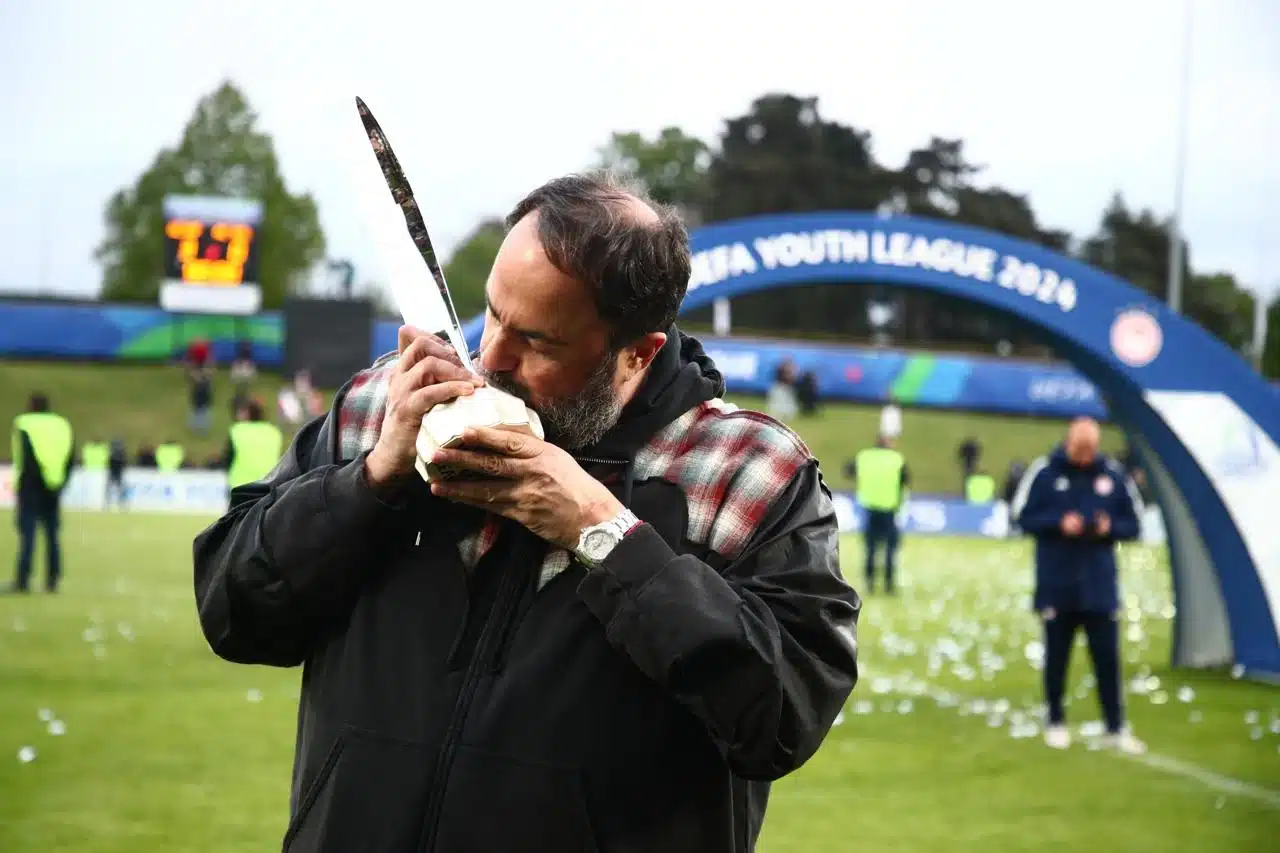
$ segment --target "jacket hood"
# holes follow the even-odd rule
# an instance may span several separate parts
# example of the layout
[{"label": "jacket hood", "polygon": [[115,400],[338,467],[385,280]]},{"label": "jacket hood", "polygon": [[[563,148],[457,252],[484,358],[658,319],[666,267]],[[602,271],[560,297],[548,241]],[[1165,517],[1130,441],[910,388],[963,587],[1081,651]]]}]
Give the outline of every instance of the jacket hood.
[{"label": "jacket hood", "polygon": [[725,388],[723,377],[698,340],[673,326],[667,331],[667,340],[650,366],[648,373],[636,393],[623,409],[618,423],[595,446],[576,452],[575,456],[628,462],[656,433],[695,406],[723,395]]}]

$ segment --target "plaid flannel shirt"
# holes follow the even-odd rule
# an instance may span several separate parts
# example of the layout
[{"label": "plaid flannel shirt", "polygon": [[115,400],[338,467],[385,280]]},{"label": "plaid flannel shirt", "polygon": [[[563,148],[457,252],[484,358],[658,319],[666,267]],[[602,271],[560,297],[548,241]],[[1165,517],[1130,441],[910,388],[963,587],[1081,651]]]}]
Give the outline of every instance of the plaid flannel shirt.
[{"label": "plaid flannel shirt", "polygon": [[[740,555],[763,518],[800,469],[813,460],[810,451],[796,434],[770,417],[714,399],[695,406],[658,432],[635,456],[632,474],[637,483],[652,479],[662,479],[680,488],[688,504],[687,540],[695,546],[707,548],[729,561]],[[385,413],[389,381],[397,355],[391,352],[354,377],[340,402],[337,419],[340,462],[350,461],[376,444]],[[460,555],[466,568],[472,568],[495,541],[500,519],[491,515],[481,529],[458,542]],[[563,549],[549,548],[539,576],[539,589],[571,564],[571,555]]]}]

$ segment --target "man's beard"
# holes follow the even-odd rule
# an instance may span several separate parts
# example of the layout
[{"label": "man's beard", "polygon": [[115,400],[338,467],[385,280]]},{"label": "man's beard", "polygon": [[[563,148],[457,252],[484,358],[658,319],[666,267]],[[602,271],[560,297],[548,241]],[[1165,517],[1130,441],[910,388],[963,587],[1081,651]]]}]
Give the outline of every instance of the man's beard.
[{"label": "man's beard", "polygon": [[532,395],[508,373],[481,371],[488,384],[521,399],[538,413],[548,441],[572,452],[595,445],[616,425],[621,415],[622,406],[613,386],[615,355],[611,353],[604,357],[588,377],[582,389],[574,395],[556,400],[545,401],[536,406],[531,405]]}]

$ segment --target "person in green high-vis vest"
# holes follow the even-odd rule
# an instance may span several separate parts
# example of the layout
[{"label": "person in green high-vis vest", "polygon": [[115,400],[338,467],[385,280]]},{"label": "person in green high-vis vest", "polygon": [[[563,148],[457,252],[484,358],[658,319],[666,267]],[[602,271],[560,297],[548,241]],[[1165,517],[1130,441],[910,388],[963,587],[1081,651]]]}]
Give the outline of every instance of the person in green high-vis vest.
[{"label": "person in green high-vis vest", "polygon": [[279,460],[284,446],[283,434],[275,424],[265,420],[261,403],[256,400],[249,400],[239,409],[237,422],[231,427],[225,456],[229,489],[262,479],[273,469]]},{"label": "person in green high-vis vest", "polygon": [[175,441],[167,441],[155,447],[156,468],[162,472],[175,472],[181,469],[185,456],[183,446]]},{"label": "person in green high-vis vest", "polygon": [[895,577],[896,555],[900,540],[897,517],[907,494],[909,475],[904,455],[895,448],[893,439],[883,435],[874,447],[863,449],[855,457],[853,471],[856,482],[857,501],[864,511],[865,573],[868,593],[874,593],[876,578],[876,556],[882,545],[885,553],[884,566],[885,591],[892,595],[895,591]]},{"label": "person in green high-vis vest", "polygon": [[996,497],[997,484],[994,478],[985,472],[979,471],[968,476],[965,481],[965,498],[967,503],[974,504],[984,504],[993,502]]},{"label": "person in green high-vis vest", "polygon": [[66,418],[51,411],[48,399],[44,394],[32,394],[27,411],[14,419],[12,430],[13,483],[16,497],[19,543],[16,577],[11,590],[20,593],[29,593],[33,553],[38,530],[43,528],[46,540],[46,591],[56,592],[61,578],[59,530],[61,495],[69,477],[74,460],[74,430]]},{"label": "person in green high-vis vest", "polygon": [[80,465],[84,470],[106,472],[109,464],[110,448],[108,443],[100,439],[83,442],[80,451]]}]

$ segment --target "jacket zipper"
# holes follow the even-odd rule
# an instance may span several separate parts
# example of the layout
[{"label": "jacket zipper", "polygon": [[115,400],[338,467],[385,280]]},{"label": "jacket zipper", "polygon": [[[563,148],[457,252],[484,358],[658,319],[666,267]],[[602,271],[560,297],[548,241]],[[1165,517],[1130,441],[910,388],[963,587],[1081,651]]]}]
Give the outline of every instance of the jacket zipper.
[{"label": "jacket zipper", "polygon": [[626,466],[627,460],[611,459],[604,459],[588,457],[574,456],[575,462],[616,466]]},{"label": "jacket zipper", "polygon": [[488,659],[494,636],[503,637],[521,595],[524,573],[514,566],[508,566],[503,576],[500,588],[470,660],[449,721],[425,811],[425,817],[419,847],[420,853],[427,853],[433,848],[447,782],[458,743],[480,676],[485,671],[484,662]]}]

